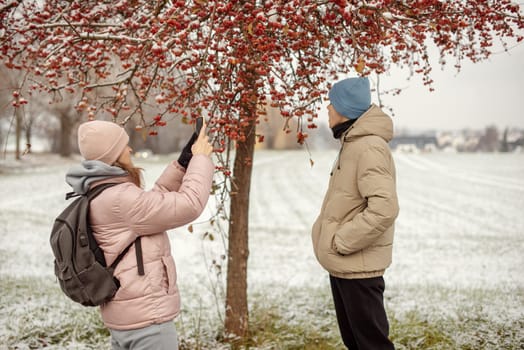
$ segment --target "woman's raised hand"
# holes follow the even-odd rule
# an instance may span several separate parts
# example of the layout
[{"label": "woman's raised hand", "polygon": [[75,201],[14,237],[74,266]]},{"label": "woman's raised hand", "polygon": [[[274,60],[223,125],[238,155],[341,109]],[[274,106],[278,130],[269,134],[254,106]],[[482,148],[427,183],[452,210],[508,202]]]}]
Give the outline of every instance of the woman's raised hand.
[{"label": "woman's raised hand", "polygon": [[212,146],[209,142],[209,138],[206,133],[206,124],[204,119],[203,124],[197,139],[192,146],[191,150],[193,154],[193,155],[202,154],[209,156],[213,151],[213,147]]}]

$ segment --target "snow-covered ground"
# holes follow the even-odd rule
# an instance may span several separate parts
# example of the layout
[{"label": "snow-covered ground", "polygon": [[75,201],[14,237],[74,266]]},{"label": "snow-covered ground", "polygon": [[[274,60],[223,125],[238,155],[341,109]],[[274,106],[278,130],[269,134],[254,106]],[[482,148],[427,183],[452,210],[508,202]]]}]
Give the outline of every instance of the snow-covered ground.
[{"label": "snow-covered ground", "polygon": [[[399,200],[401,209],[396,228],[393,264],[386,274],[386,305],[390,313],[400,317],[414,310],[436,319],[447,318],[482,317],[493,323],[521,325],[514,332],[524,341],[522,322],[524,318],[524,214],[524,154],[449,154],[445,153],[407,154],[396,153],[395,158],[397,167]],[[288,319],[307,322],[301,315],[306,310],[317,307],[319,295],[329,301],[328,277],[315,260],[310,242],[310,228],[318,213],[336,151],[318,151],[312,153],[313,167],[309,165],[309,155],[302,151],[258,151],[255,157],[250,209],[250,251],[248,284],[252,303],[284,304]],[[64,206],[64,193],[70,190],[64,182],[64,173],[73,162],[51,156],[44,158],[25,159],[26,166],[13,167],[13,162],[0,161],[0,279],[17,279],[40,277],[53,282],[52,254],[48,242],[52,221]],[[170,231],[173,252],[177,265],[183,307],[178,326],[190,328],[199,313],[204,327],[206,322],[216,325],[223,311],[221,283],[216,284],[216,271],[211,261],[223,263],[224,245],[222,237],[218,236],[212,241],[201,238],[210,227],[204,223],[194,225],[194,233],[189,233],[186,227]],[[145,169],[146,187],[150,187],[169,159],[163,158],[136,162]],[[16,305],[8,305],[0,291],[0,342],[13,331],[6,316],[15,312]],[[215,206],[210,199],[209,208],[198,222],[203,222]],[[36,169],[26,164],[38,163]]]}]

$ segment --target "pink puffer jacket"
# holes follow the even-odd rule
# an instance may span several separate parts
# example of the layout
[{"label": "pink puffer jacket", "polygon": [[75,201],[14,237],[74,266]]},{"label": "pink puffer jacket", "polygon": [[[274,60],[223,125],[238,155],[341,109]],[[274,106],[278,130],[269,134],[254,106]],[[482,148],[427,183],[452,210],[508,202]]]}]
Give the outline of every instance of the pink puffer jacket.
[{"label": "pink puffer jacket", "polygon": [[91,202],[90,211],[90,220],[95,237],[105,254],[106,261],[109,266],[123,250],[139,236],[141,237],[145,276],[138,276],[137,265],[134,244],[116,267],[115,274],[121,285],[113,300],[101,306],[101,312],[104,323],[109,328],[119,330],[135,329],[172,320],[178,315],[180,308],[180,299],[176,281],[176,270],[166,230],[185,225],[196,219],[202,212],[207,202],[211,188],[214,165],[208,156],[195,154],[186,171],[176,162],[169,164],[157,181],[151,191],[145,191],[131,183],[127,177],[115,178],[98,182],[94,185],[117,180],[122,183],[107,189]]}]

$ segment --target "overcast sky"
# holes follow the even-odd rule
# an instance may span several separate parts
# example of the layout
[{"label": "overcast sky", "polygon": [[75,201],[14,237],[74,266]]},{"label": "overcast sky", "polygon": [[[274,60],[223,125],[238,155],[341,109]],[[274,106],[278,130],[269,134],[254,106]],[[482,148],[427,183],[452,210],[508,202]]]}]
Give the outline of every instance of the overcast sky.
[{"label": "overcast sky", "polygon": [[[457,74],[452,64],[443,71],[438,66],[434,68],[435,91],[429,92],[427,88],[421,85],[420,80],[404,83],[408,88],[398,96],[385,98],[385,102],[395,109],[396,126],[400,128],[419,129],[431,128],[436,129],[457,129],[466,127],[481,128],[493,124],[500,128],[511,126],[524,128],[524,45],[521,44],[507,53],[494,54],[489,60],[474,64],[470,62],[465,62],[461,71]],[[399,81],[402,85],[402,79],[393,76],[386,81]]]},{"label": "overcast sky", "polygon": [[[505,53],[494,54],[489,60],[474,64],[464,60],[462,70],[457,74],[453,61],[449,59],[450,64],[442,71],[439,65],[433,65],[433,78],[435,91],[431,92],[422,83],[420,78],[413,78],[411,82],[407,80],[408,72],[396,71],[381,77],[381,89],[386,90],[390,88],[406,87],[400,95],[382,97],[382,102],[393,108],[395,113],[394,119],[395,129],[425,130],[429,129],[444,130],[452,130],[464,128],[483,129],[488,125],[495,125],[502,130],[505,126],[524,128],[524,43]],[[439,57],[433,57],[433,63]],[[377,102],[376,95],[372,101]]]}]

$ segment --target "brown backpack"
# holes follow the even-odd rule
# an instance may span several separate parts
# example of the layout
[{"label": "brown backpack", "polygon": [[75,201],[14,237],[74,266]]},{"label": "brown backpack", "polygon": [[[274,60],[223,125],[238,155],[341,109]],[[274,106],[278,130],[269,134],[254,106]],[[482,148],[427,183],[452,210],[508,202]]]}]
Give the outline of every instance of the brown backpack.
[{"label": "brown backpack", "polygon": [[[55,259],[54,264],[56,276],[63,292],[72,300],[86,306],[97,306],[111,300],[120,286],[119,281],[113,275],[114,269],[131,247],[135,243],[138,270],[140,275],[144,275],[141,250],[140,237],[124,249],[114,262],[108,267],[105,260],[103,252],[94,238],[89,223],[89,207],[90,201],[100,194],[105,189],[116,184],[103,184],[93,188],[70,204],[64,210],[55,220],[50,238],[50,242]],[[77,195],[73,193],[67,193],[66,200]]]}]

